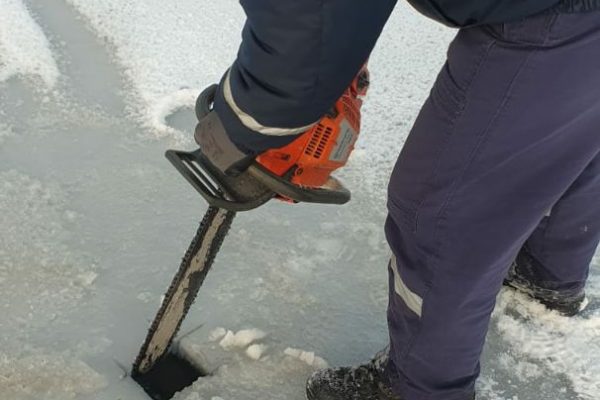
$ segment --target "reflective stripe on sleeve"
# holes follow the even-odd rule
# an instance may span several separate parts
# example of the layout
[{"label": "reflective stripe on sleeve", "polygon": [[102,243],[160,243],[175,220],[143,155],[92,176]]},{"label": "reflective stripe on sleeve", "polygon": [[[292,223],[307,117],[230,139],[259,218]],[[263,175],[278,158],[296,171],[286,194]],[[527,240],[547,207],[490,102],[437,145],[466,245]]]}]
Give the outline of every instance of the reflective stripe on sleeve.
[{"label": "reflective stripe on sleeve", "polygon": [[409,309],[420,317],[422,316],[422,311],[423,299],[418,295],[409,289],[402,279],[399,272],[397,265],[397,261],[395,255],[392,255],[390,263],[393,272],[394,278],[394,289],[397,295],[401,297]]},{"label": "reflective stripe on sleeve", "polygon": [[315,123],[309,125],[297,128],[287,128],[269,127],[261,124],[255,119],[240,108],[234,100],[231,87],[230,76],[230,72],[229,70],[224,82],[223,94],[226,101],[229,106],[238,117],[244,126],[254,131],[265,135],[274,136],[287,136],[299,134],[308,131]]}]

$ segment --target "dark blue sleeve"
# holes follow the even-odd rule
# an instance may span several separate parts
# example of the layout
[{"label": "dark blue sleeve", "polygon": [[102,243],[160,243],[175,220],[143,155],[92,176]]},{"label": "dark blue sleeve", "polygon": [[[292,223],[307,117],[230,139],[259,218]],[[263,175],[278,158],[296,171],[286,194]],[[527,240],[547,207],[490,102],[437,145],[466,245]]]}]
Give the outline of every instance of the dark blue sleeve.
[{"label": "dark blue sleeve", "polygon": [[407,0],[416,10],[429,17],[437,21],[452,27],[465,27],[484,24],[493,24],[514,21],[533,15],[558,4],[561,0],[445,0]]},{"label": "dark blue sleeve", "polygon": [[241,0],[247,16],[247,21],[243,31],[243,40],[236,60],[221,82],[219,93],[215,102],[215,108],[232,140],[245,152],[257,153],[269,148],[283,146],[320,119],[341,95],[367,59],[395,5],[396,0]]}]

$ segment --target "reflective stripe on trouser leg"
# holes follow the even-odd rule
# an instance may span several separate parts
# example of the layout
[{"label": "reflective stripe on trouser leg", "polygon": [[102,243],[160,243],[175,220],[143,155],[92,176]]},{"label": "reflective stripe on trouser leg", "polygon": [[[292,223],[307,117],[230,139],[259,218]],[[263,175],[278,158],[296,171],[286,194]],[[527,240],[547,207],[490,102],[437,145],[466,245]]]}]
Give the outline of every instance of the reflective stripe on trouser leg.
[{"label": "reflective stripe on trouser leg", "polygon": [[417,294],[412,291],[404,282],[398,269],[397,262],[395,255],[393,255],[390,262],[390,267],[393,275],[394,283],[394,290],[397,295],[402,299],[408,308],[420,317],[422,314],[423,299]]}]

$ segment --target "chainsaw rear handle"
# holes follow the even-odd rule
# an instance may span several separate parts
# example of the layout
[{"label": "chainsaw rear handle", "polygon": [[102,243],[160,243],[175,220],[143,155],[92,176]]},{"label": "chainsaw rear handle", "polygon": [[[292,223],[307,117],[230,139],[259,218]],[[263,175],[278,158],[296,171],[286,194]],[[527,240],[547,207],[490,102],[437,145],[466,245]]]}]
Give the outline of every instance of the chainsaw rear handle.
[{"label": "chainsaw rear handle", "polygon": [[215,97],[218,89],[218,85],[214,84],[203,90],[197,98],[195,106],[195,114],[199,122],[211,112]]}]

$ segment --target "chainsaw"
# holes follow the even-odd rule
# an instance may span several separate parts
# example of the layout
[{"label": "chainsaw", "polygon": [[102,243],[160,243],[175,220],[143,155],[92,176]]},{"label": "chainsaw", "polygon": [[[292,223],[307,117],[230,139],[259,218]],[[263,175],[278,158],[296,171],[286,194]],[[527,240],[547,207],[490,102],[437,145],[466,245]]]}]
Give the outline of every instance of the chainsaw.
[{"label": "chainsaw", "polygon": [[[284,147],[270,150],[258,156],[246,170],[235,176],[227,175],[213,165],[202,152],[202,148],[192,152],[168,150],[165,156],[181,174],[208,203],[209,207],[191,244],[183,258],[181,264],[166,293],[133,366],[132,374],[134,378],[148,374],[169,351],[171,344],[207,275],[237,212],[252,210],[275,198],[291,203],[345,204],[350,200],[351,194],[340,181],[331,176],[332,172],[345,165],[353,149],[360,130],[360,105],[370,83],[366,66],[328,113],[312,128]],[[200,121],[211,112],[217,86],[213,85],[201,93],[196,102],[196,115]]]}]

